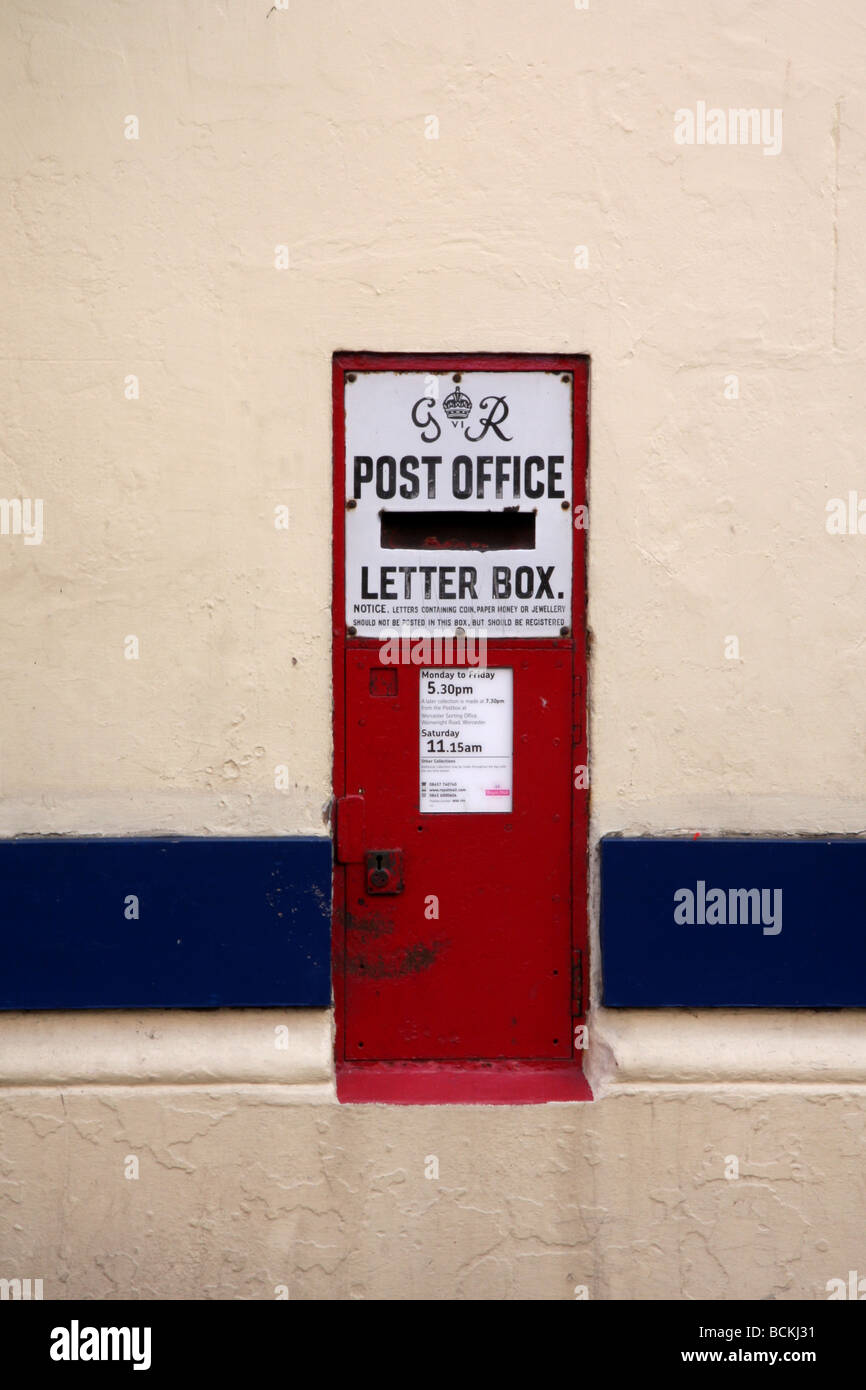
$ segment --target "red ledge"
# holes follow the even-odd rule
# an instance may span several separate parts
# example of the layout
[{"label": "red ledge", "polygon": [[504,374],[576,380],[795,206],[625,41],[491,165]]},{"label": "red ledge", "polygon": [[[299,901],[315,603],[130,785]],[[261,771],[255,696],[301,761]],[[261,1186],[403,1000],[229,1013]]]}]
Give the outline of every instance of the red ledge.
[{"label": "red ledge", "polygon": [[437,1062],[397,1063],[340,1063],[337,1067],[337,1097],[341,1103],[378,1103],[412,1105],[457,1104],[508,1105],[592,1100],[592,1093],[580,1067],[569,1061],[559,1065],[548,1062],[446,1064]]}]

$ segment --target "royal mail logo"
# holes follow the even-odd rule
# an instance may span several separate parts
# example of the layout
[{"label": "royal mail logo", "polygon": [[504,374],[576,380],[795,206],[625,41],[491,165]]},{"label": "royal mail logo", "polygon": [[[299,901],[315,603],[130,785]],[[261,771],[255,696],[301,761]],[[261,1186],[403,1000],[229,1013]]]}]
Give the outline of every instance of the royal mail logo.
[{"label": "royal mail logo", "polygon": [[445,399],[443,403],[443,409],[445,414],[455,427],[469,416],[472,407],[472,403],[468,395],[461,391],[459,384]]},{"label": "royal mail logo", "polygon": [[[509,407],[505,395],[486,395],[479,402],[479,415],[476,423],[472,421],[473,402],[466,392],[458,384],[442,401],[441,410],[454,429],[460,427],[467,440],[474,443],[484,439],[490,430],[501,440],[509,443],[513,437],[505,434],[501,427],[509,415]],[[432,392],[436,387],[435,378],[430,392],[416,400],[411,409],[411,421],[421,432],[420,438],[426,443],[433,443],[442,436],[443,426],[437,415],[437,398]],[[477,433],[470,432],[470,425],[477,423]]]}]

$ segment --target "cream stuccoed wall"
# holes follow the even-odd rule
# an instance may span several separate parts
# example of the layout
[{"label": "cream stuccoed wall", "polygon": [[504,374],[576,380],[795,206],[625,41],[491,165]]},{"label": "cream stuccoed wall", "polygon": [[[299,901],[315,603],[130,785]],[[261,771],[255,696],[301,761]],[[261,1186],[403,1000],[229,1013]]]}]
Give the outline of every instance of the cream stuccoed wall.
[{"label": "cream stuccoed wall", "polygon": [[[584,352],[592,357],[589,550],[593,920],[597,919],[595,845],[605,832],[860,832],[866,825],[862,600],[866,539],[826,533],[825,504],[863,484],[866,41],[859,0],[736,2],[572,0],[325,0],[315,5],[246,0],[7,0],[0,10],[1,234],[8,269],[0,301],[0,494],[44,500],[43,543],[1,535],[0,834],[324,834],[330,787],[330,362],[335,349]],[[339,1107],[334,1095],[329,1011],[0,1016],[0,1276],[43,1277],[46,1297],[321,1298],[825,1298],[827,1281],[865,1267],[866,1027],[861,1013],[609,1013],[595,1007],[590,1026],[594,1103],[529,1107]],[[675,112],[700,104],[782,112],[781,148],[676,144]],[[290,1026],[289,1049],[274,1049],[274,1017]],[[274,528],[276,507],[289,506],[289,530]],[[276,766],[289,768],[289,790],[275,790]]]}]

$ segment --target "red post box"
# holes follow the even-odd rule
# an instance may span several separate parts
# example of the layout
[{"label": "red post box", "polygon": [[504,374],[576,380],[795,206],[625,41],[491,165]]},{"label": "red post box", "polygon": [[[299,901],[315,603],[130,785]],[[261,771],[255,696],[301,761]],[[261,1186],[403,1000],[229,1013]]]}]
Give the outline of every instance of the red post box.
[{"label": "red post box", "polygon": [[587,982],[586,897],[587,836],[585,574],[588,360],[575,356],[339,354],[334,359],[334,576],[333,595],[335,858],[333,931],[338,1093],[342,1100],[509,1103],[589,1097],[582,1070]]}]

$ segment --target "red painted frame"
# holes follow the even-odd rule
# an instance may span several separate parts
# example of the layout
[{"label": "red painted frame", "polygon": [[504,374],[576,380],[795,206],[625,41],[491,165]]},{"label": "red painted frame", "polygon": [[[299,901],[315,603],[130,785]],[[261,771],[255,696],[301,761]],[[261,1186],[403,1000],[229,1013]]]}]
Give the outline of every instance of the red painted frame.
[{"label": "red painted frame", "polygon": [[[333,976],[336,1022],[337,1097],[344,1102],[517,1104],[592,1099],[578,1050],[562,1061],[406,1062],[348,1062],[343,1059],[344,1035],[345,874],[335,862],[333,894]],[[338,352],[333,356],[333,583],[332,606],[333,678],[333,786],[335,799],[345,794],[346,731],[345,710],[345,438],[344,375],[353,371],[459,371],[488,370],[568,372],[573,375],[573,507],[587,504],[589,358],[581,355]],[[573,765],[587,764],[586,528],[573,529],[572,632],[561,643],[539,638],[545,646],[574,647]],[[578,1021],[586,1018],[589,980],[587,896],[587,853],[572,855],[572,943],[580,997]],[[575,847],[588,846],[589,791],[572,789],[572,821]],[[376,646],[377,639],[352,639],[353,646]],[[531,650],[535,640],[525,639],[520,643]]]}]

